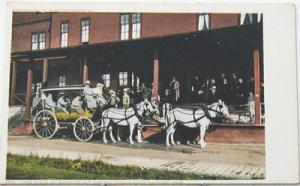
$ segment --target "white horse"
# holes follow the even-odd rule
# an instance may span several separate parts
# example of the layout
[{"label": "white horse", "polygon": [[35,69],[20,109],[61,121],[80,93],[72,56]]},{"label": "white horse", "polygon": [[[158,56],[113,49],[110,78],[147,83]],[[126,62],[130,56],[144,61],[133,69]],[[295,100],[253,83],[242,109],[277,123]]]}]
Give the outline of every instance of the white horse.
[{"label": "white horse", "polygon": [[206,144],[204,140],[204,135],[205,137],[206,130],[210,124],[210,119],[215,117],[219,114],[223,115],[224,117],[229,118],[229,113],[228,108],[223,101],[219,100],[219,101],[210,105],[206,108],[191,109],[187,108],[176,108],[170,111],[167,116],[165,123],[166,131],[166,144],[169,148],[170,147],[169,138],[170,136],[172,145],[175,145],[174,139],[175,127],[178,124],[191,128],[200,128],[200,136],[199,143],[201,148],[205,148]]},{"label": "white horse", "polygon": [[142,125],[140,119],[145,114],[154,113],[153,104],[146,99],[145,100],[135,105],[135,107],[127,108],[129,109],[123,108],[110,108],[106,110],[103,110],[101,122],[102,120],[101,128],[103,128],[103,139],[104,143],[107,143],[106,134],[107,129],[109,129],[111,141],[112,140],[114,144],[116,141],[113,136],[112,131],[112,127],[108,127],[111,121],[113,125],[122,126],[129,126],[129,132],[130,130],[129,138],[130,144],[134,144],[132,137],[134,129],[136,126],[138,128],[137,139],[138,143],[142,142],[141,136],[142,130]]},{"label": "white horse", "polygon": [[[160,113],[158,105],[155,101],[151,99],[150,104],[151,102],[153,110],[153,114],[159,115],[159,111]],[[120,134],[120,127],[117,127],[117,141],[121,142],[119,141],[121,141]],[[145,114],[147,117],[148,114],[152,114],[152,113],[146,112]]]}]

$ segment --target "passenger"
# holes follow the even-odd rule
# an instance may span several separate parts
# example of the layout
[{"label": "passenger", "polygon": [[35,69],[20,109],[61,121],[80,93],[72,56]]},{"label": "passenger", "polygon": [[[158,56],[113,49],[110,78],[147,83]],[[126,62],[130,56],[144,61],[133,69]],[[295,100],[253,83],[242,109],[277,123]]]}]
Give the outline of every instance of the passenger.
[{"label": "passenger", "polygon": [[71,108],[76,110],[76,112],[81,114],[81,113],[85,112],[84,111],[82,107],[82,102],[83,104],[81,97],[82,96],[77,96],[72,100],[71,107]]},{"label": "passenger", "polygon": [[42,101],[40,96],[40,92],[38,91],[37,91],[34,98],[33,98],[31,110],[31,113],[34,115],[40,110],[42,105],[41,106]]},{"label": "passenger", "polygon": [[96,99],[97,104],[101,107],[105,106],[106,104],[107,106],[107,102],[103,95],[103,89],[104,85],[101,83],[97,83],[96,87],[92,90],[92,93],[93,95]]},{"label": "passenger", "polygon": [[70,114],[69,111],[67,111],[68,102],[65,101],[65,97],[63,92],[60,92],[59,94],[59,98],[57,102],[57,108],[61,109],[62,110],[67,114]]},{"label": "passenger", "polygon": [[84,82],[84,86],[85,85],[83,90],[83,94],[86,100],[88,110],[89,109],[95,109],[97,108],[97,104],[96,100],[93,95],[93,90],[90,86],[91,84],[92,83],[88,80]]},{"label": "passenger", "polygon": [[46,109],[49,109],[53,111],[54,113],[54,109],[56,106],[56,104],[53,100],[52,94],[50,93],[49,93],[45,101],[45,105],[44,105]]}]

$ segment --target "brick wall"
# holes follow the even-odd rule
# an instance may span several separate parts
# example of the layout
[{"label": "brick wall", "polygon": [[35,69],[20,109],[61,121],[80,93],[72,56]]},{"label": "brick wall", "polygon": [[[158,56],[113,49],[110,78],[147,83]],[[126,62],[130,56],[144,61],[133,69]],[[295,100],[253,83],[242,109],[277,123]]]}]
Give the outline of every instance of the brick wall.
[{"label": "brick wall", "polygon": [[[60,47],[60,26],[62,21],[69,21],[69,41],[68,46],[76,46],[81,44],[81,19],[86,17],[90,18],[90,34],[89,43],[97,43],[113,41],[118,41],[120,38],[120,13],[52,13],[52,24],[50,24],[51,14],[49,13],[37,14],[20,12],[18,13],[14,13],[13,20],[12,45],[12,52],[31,50],[31,32],[46,31],[46,48],[49,48],[49,41],[50,39],[51,48],[55,48]],[[192,32],[197,31],[197,27],[198,21],[197,14],[193,13],[183,13],[179,14],[171,13],[142,13],[142,20],[141,37],[143,38],[168,35],[173,34]],[[238,25],[239,23],[239,14],[211,14],[211,29],[217,29],[223,27]],[[47,32],[51,27],[51,39],[48,32]]]},{"label": "brick wall", "polygon": [[239,20],[240,16],[237,14],[211,14],[211,29],[216,29],[224,27],[233,26],[239,25]]},{"label": "brick wall", "polygon": [[12,52],[21,51],[26,51],[31,50],[31,41],[32,33],[35,32],[45,32],[46,34],[46,48],[49,48],[49,38],[50,34],[48,31],[50,26],[50,22],[49,21],[45,21],[43,22],[26,24],[13,27],[12,32]]},{"label": "brick wall", "polygon": [[90,18],[90,30],[89,43],[98,43],[103,42],[114,41],[119,40],[119,13],[55,13],[53,16],[52,27],[51,31],[52,35],[51,40],[51,48],[55,48],[60,47],[60,26],[62,21],[69,21],[69,42],[68,46],[75,46],[81,44],[81,19],[86,17]]},{"label": "brick wall", "polygon": [[173,34],[189,32],[193,32],[197,30],[197,22],[198,24],[197,15],[195,14],[163,14],[148,13],[146,14],[142,14],[142,37],[146,37],[159,36]]}]

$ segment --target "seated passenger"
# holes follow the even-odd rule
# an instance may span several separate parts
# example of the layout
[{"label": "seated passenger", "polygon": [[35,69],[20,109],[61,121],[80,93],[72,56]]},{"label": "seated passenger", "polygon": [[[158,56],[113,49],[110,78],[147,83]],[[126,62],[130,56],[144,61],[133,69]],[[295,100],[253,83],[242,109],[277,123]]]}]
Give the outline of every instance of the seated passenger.
[{"label": "seated passenger", "polygon": [[61,109],[62,110],[67,114],[69,114],[69,112],[67,110],[68,102],[65,101],[65,97],[63,92],[60,92],[59,94],[59,98],[57,102],[57,108]]},{"label": "seated passenger", "polygon": [[101,83],[97,83],[96,87],[92,90],[92,93],[93,95],[96,99],[97,104],[101,107],[105,106],[106,104],[107,106],[107,101],[105,99],[103,95],[103,89],[104,85]]},{"label": "seated passenger", "polygon": [[93,95],[93,90],[90,86],[91,84],[89,80],[85,81],[84,84],[85,86],[84,87],[83,94],[86,100],[87,108],[90,109],[96,109],[97,105],[97,104],[96,100]]},{"label": "seated passenger", "polygon": [[82,107],[82,101],[80,96],[75,97],[72,101],[71,106],[71,108],[76,110],[78,114],[79,113],[83,113],[84,111]]},{"label": "seated passenger", "polygon": [[44,108],[49,109],[53,111],[54,111],[55,106],[56,108],[56,104],[53,100],[52,95],[50,92],[44,102]]}]

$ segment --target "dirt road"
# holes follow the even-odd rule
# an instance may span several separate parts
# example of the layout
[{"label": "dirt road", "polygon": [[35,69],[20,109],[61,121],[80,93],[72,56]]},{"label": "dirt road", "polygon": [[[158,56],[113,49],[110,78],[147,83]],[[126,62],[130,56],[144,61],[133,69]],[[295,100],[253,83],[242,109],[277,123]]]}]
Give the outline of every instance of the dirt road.
[{"label": "dirt road", "polygon": [[85,143],[66,138],[62,139],[41,140],[31,136],[9,136],[8,145],[8,152],[15,154],[27,155],[31,153],[45,156],[74,159],[79,158],[94,160],[99,159],[105,162],[118,165],[132,165],[150,168],[163,168],[171,170],[176,170],[190,172],[206,172],[211,174],[216,173],[225,173],[229,171],[229,174],[236,173],[246,176],[251,173],[261,176],[264,175],[265,159],[265,146],[256,144],[227,144],[209,143],[205,149],[201,149],[196,145],[179,145],[174,147],[168,148],[163,144],[150,144],[146,142],[139,144],[130,145],[126,142],[122,142],[115,144],[104,144],[97,140]]}]

